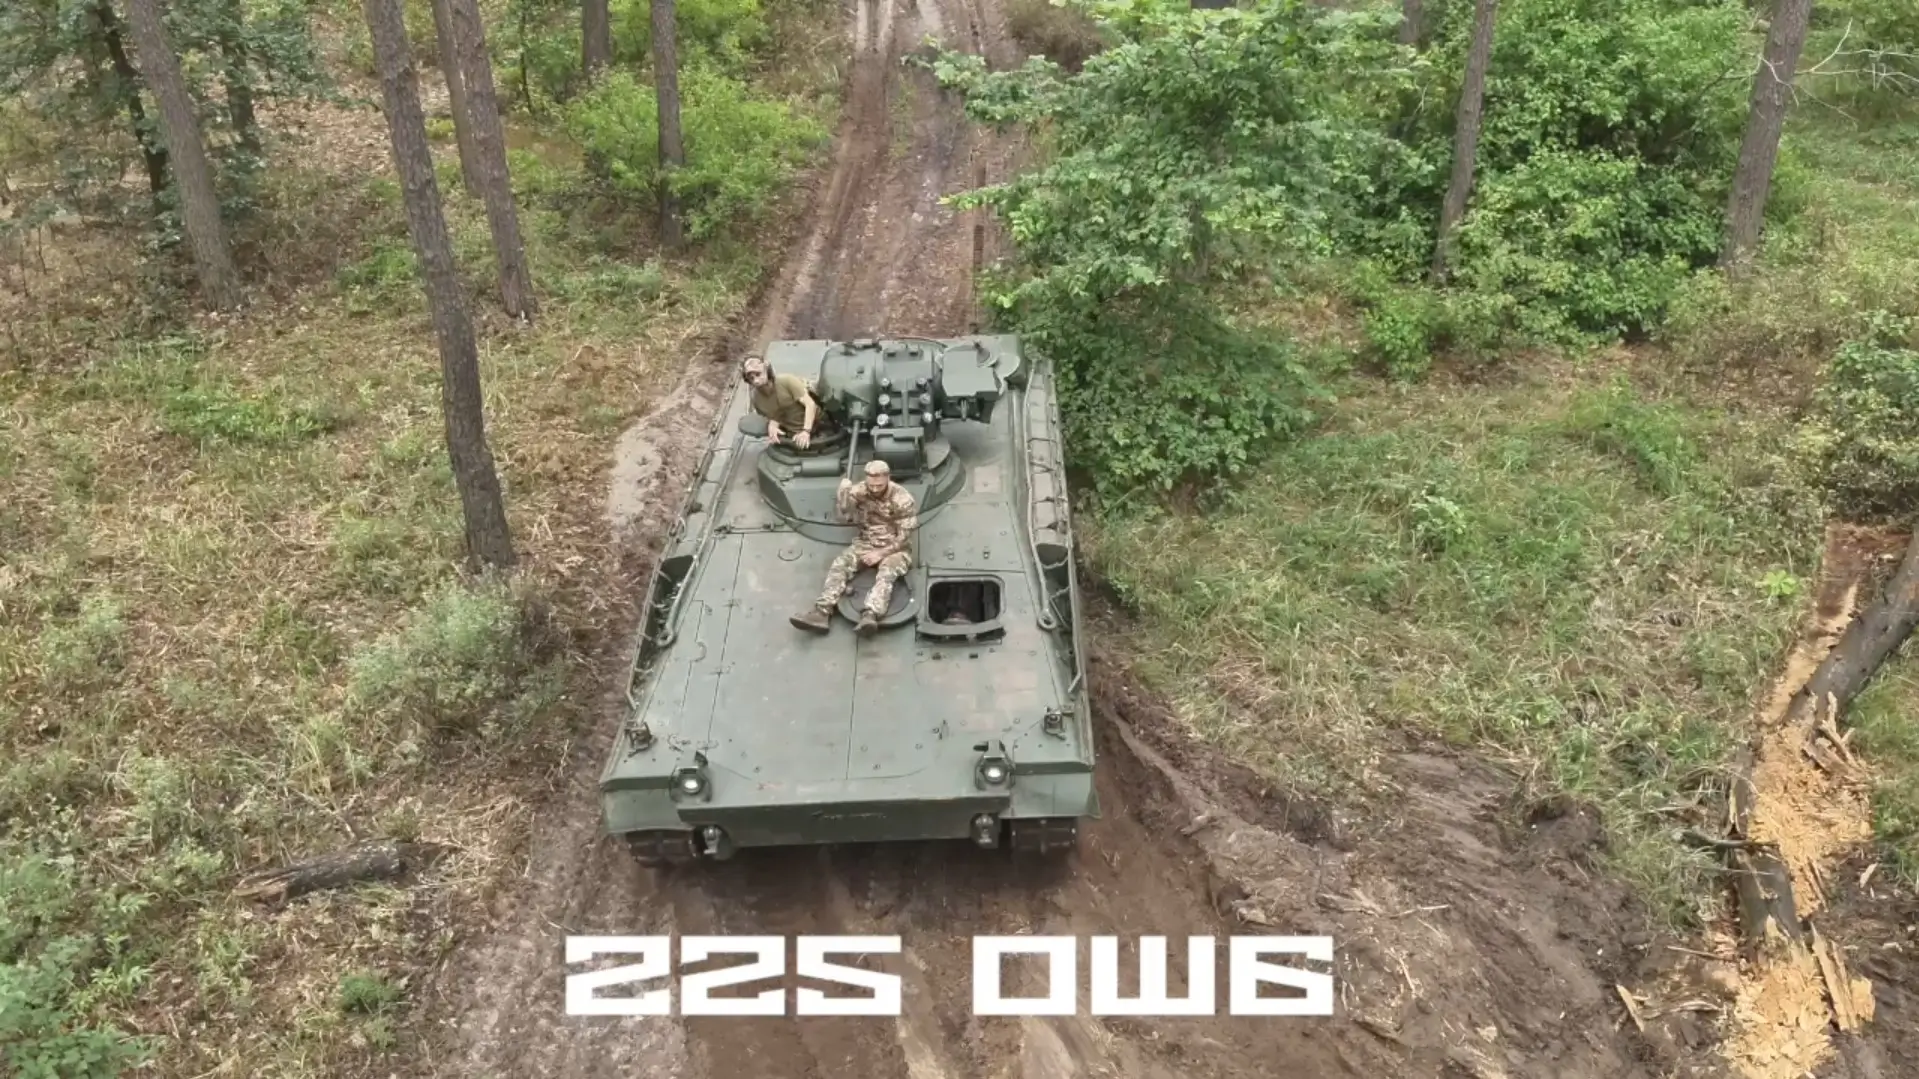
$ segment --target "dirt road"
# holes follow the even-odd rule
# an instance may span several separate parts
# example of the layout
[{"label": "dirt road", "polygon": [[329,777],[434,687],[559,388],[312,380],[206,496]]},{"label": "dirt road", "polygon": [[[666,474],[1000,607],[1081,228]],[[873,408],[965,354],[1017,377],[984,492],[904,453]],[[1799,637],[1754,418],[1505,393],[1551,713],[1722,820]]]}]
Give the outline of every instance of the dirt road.
[{"label": "dirt road", "polygon": [[[1681,1074],[1670,1037],[1625,1031],[1610,982],[1643,954],[1613,938],[1619,902],[1580,866],[1598,831],[1573,812],[1515,839],[1492,824],[1504,784],[1442,760],[1409,757],[1397,764],[1403,813],[1362,827],[1274,800],[1253,778],[1180,744],[1167,717],[1104,659],[1096,672],[1104,817],[1084,833],[1079,856],[1050,873],[1017,872],[1005,857],[960,846],[765,851],[683,877],[653,876],[617,845],[599,841],[594,782],[619,718],[614,707],[578,747],[567,785],[535,823],[524,879],[501,903],[489,933],[463,947],[436,982],[446,1044],[432,1055],[436,1074],[464,1076],[905,1079],[1317,1076],[1621,1077]],[[975,221],[940,208],[938,198],[1004,174],[1013,152],[971,129],[927,75],[898,61],[929,34],[1007,65],[1017,61],[991,0],[858,0],[848,28],[857,57],[834,170],[817,199],[810,233],[767,302],[758,339],[896,333],[952,334],[972,329]],[[1173,937],[1173,994],[1184,992],[1181,938],[1189,934],[1331,933],[1338,943],[1339,1017],[1332,1019],[1198,1018],[1172,1021],[974,1017],[970,997],[972,935],[1028,933]],[[904,1016],[896,1018],[566,1019],[562,1005],[563,941],[566,935],[701,933],[902,935],[905,953],[879,964],[905,978]],[[662,499],[676,495],[728,388],[732,368],[705,364],[621,446],[611,507],[642,547]],[[1009,993],[1042,993],[1023,965],[1007,975]]]}]

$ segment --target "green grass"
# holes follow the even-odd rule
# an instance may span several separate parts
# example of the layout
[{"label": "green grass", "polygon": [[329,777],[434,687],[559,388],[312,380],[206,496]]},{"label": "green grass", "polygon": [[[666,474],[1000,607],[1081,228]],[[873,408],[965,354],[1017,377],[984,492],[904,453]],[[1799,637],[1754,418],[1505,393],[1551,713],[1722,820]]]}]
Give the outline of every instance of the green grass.
[{"label": "green grass", "polygon": [[1219,496],[1201,517],[1154,513],[1104,519],[1087,542],[1093,564],[1143,616],[1135,632],[1155,681],[1171,690],[1196,732],[1301,789],[1339,798],[1377,790],[1377,758],[1403,733],[1479,748],[1517,767],[1534,795],[1570,791],[1602,806],[1616,842],[1611,853],[1620,870],[1676,913],[1693,897],[1704,867],[1669,843],[1658,810],[1680,800],[1723,757],[1790,637],[1818,539],[1768,497],[1777,433],[1767,425],[1675,401],[1644,401],[1628,388],[1591,376],[1497,388],[1425,388],[1413,393],[1364,386],[1341,404],[1326,431],[1280,452],[1251,484]]},{"label": "green grass", "polygon": [[1919,649],[1908,644],[1903,657],[1891,660],[1878,674],[1873,684],[1854,701],[1849,719],[1855,730],[1854,747],[1864,752],[1875,765],[1877,779],[1873,796],[1874,828],[1891,864],[1909,886],[1919,886]]}]

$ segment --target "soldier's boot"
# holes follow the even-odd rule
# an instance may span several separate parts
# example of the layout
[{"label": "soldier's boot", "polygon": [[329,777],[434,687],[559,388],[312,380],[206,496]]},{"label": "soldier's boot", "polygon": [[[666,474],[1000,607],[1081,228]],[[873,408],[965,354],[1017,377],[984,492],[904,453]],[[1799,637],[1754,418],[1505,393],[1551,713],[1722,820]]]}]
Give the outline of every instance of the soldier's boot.
[{"label": "soldier's boot", "polygon": [[819,634],[830,633],[831,623],[831,611],[823,607],[815,606],[802,613],[791,616],[790,623],[797,628]]},{"label": "soldier's boot", "polygon": [[869,637],[877,633],[879,626],[878,616],[870,610],[863,612],[855,630],[860,636]]}]

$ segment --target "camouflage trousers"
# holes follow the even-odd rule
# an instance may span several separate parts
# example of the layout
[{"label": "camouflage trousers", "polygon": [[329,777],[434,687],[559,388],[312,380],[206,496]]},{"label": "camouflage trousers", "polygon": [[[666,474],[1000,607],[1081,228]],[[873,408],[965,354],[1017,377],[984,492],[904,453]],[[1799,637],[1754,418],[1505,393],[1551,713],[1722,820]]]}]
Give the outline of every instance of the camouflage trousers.
[{"label": "camouflage trousers", "polygon": [[[875,568],[876,578],[864,605],[865,610],[882,617],[888,609],[894,582],[906,573],[910,565],[910,556],[900,551],[885,558]],[[851,546],[844,551],[831,563],[824,587],[816,603],[821,609],[830,609],[837,605],[846,590],[849,583],[861,568],[860,557],[864,552],[859,546]]]}]

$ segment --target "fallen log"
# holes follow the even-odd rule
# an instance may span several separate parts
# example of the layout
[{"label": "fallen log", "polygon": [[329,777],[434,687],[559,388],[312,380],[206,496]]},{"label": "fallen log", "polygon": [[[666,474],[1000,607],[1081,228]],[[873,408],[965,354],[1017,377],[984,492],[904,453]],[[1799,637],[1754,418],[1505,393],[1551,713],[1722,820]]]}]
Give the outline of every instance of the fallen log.
[{"label": "fallen log", "polygon": [[[1838,755],[1848,755],[1838,732],[1845,710],[1919,624],[1919,529],[1914,529],[1900,566],[1872,604],[1850,623],[1804,685],[1792,695],[1778,723],[1759,737],[1783,731],[1785,745],[1803,742],[1810,752],[1821,735],[1835,741]],[[1729,838],[1706,844],[1720,851],[1735,890],[1742,936],[1749,952],[1779,946],[1795,950],[1808,947],[1808,931],[1798,913],[1791,873],[1775,844],[1752,841],[1751,824],[1758,797],[1752,778],[1757,761],[1757,750],[1748,747],[1735,758],[1728,794],[1726,828]]]},{"label": "fallen log", "polygon": [[1919,528],[1914,529],[1901,563],[1874,603],[1855,618],[1803,688],[1794,695],[1785,714],[1785,724],[1803,726],[1809,737],[1818,735],[1820,725],[1830,723],[1835,729],[1846,708],[1868,684],[1880,667],[1919,626]]},{"label": "fallen log", "polygon": [[239,897],[274,902],[282,902],[309,893],[337,888],[364,881],[393,880],[427,867],[438,860],[449,848],[438,844],[382,841],[323,855],[254,875],[235,889]]}]

